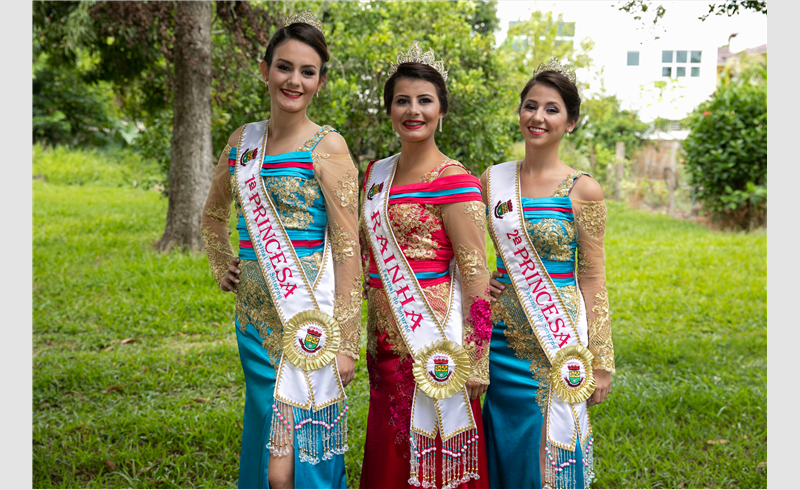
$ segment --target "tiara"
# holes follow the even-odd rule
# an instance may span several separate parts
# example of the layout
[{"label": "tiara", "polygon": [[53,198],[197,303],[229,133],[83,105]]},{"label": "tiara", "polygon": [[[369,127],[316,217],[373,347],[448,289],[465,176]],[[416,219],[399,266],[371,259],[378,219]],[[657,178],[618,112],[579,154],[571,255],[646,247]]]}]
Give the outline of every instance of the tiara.
[{"label": "tiara", "polygon": [[283,27],[286,27],[292,24],[299,23],[303,23],[308,24],[316,28],[322,32],[322,25],[320,21],[316,18],[310,9],[300,12],[296,12],[287,18],[284,22]]},{"label": "tiara", "polygon": [[548,63],[541,63],[533,73],[533,77],[535,77],[542,72],[553,71],[558,73],[564,76],[574,84],[576,84],[576,74],[565,65],[560,63],[558,58],[554,56],[550,59]]},{"label": "tiara", "polygon": [[391,76],[397,69],[399,65],[406,63],[420,63],[428,65],[437,70],[441,75],[444,81],[447,81],[448,72],[444,68],[443,60],[437,61],[434,60],[434,53],[432,48],[423,54],[422,48],[420,46],[418,41],[413,41],[407,53],[398,52],[397,57],[397,64],[390,62],[390,67],[387,73]]}]

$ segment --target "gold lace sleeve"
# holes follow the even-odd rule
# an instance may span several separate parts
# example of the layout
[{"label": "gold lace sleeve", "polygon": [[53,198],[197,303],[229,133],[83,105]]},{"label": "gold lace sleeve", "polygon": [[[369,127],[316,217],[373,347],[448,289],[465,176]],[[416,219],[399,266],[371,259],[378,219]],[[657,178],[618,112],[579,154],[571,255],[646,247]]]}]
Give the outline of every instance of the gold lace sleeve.
[{"label": "gold lace sleeve", "polygon": [[[484,384],[489,384],[489,352],[491,333],[489,283],[489,271],[487,267],[485,236],[486,238],[484,205],[482,201],[442,204],[442,214],[446,233],[451,241],[461,276],[463,319],[463,346],[469,355],[472,368],[468,381],[474,381]],[[476,208],[482,212],[477,214]]]},{"label": "gold lace sleeve", "polygon": [[228,156],[231,149],[231,145],[226,145],[221,154],[214,174],[208,196],[205,203],[201,219],[201,229],[204,241],[205,249],[213,275],[218,285],[224,276],[230,263],[234,257],[234,252],[230,242],[230,234],[229,223],[233,198],[230,173],[228,163]]},{"label": "gold lace sleeve", "polygon": [[320,184],[325,200],[333,259],[335,278],[335,291],[334,316],[341,327],[341,342],[339,352],[358,360],[360,356],[360,344],[362,289],[361,261],[358,230],[358,194],[357,171],[348,154],[341,155],[314,153],[314,162],[315,174]]},{"label": "gold lace sleeve", "polygon": [[589,349],[595,357],[592,368],[607,371],[611,373],[615,372],[614,357],[608,295],[605,279],[605,257],[603,241],[605,233],[606,217],[606,207],[604,201],[584,201],[572,198],[577,228],[578,256],[578,281],[586,306],[588,325]]}]

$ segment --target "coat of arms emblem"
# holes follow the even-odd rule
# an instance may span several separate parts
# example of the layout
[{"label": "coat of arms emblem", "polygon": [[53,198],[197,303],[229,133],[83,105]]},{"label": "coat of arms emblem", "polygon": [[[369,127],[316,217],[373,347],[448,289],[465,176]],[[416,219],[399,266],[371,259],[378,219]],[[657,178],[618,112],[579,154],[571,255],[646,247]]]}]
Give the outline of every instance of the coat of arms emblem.
[{"label": "coat of arms emblem", "polygon": [[383,188],[384,183],[382,182],[379,184],[373,184],[370,188],[367,194],[367,197],[370,201],[377,194],[381,192]]},{"label": "coat of arms emblem", "polygon": [[248,149],[243,153],[240,159],[240,164],[243,166],[249,161],[255,158],[256,158],[258,152],[258,148],[252,150]]},{"label": "coat of arms emblem", "polygon": [[317,351],[320,347],[320,340],[323,334],[322,330],[316,327],[312,326],[308,328],[305,337],[300,343],[301,348],[305,351],[309,353],[313,353]]},{"label": "coat of arms emblem", "polygon": [[449,362],[449,358],[445,356],[434,356],[434,370],[431,374],[435,377],[437,381],[446,381],[450,377],[452,373],[450,369]]},{"label": "coat of arms emblem", "polygon": [[495,207],[494,211],[495,217],[502,220],[502,216],[507,213],[513,211],[512,199],[505,202],[499,201]]},{"label": "coat of arms emblem", "polygon": [[582,381],[581,373],[579,364],[568,364],[568,377],[565,379],[570,387],[576,387],[580,385]]}]

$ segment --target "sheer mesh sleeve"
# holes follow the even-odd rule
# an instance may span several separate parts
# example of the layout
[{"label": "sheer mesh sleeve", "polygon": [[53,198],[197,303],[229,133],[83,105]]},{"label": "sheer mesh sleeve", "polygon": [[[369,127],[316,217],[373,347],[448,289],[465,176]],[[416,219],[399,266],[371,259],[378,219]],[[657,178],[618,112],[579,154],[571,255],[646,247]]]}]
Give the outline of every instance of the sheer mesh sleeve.
[{"label": "sheer mesh sleeve", "polygon": [[339,155],[314,153],[315,172],[325,199],[332,250],[335,279],[335,291],[334,316],[341,327],[341,341],[339,352],[358,360],[360,351],[361,305],[362,301],[361,288],[361,262],[358,231],[358,190],[357,171],[348,154]]},{"label": "sheer mesh sleeve", "polygon": [[603,240],[605,234],[606,208],[604,201],[585,201],[572,198],[578,234],[578,281],[586,306],[588,325],[589,349],[595,357],[592,367],[613,373],[615,369],[608,296],[605,279],[605,258]]},{"label": "sheer mesh sleeve", "polygon": [[485,206],[481,200],[442,204],[442,213],[446,232],[452,243],[457,265],[461,274],[463,314],[464,318],[463,333],[463,346],[470,358],[473,369],[467,381],[474,381],[484,384],[489,384],[489,351],[491,332],[489,293],[489,271],[487,267],[486,251]]},{"label": "sheer mesh sleeve", "polygon": [[213,275],[218,285],[224,276],[228,267],[235,255],[229,239],[231,232],[229,225],[233,195],[228,160],[229,153],[231,149],[231,145],[227,145],[220,156],[212,181],[208,196],[205,203],[201,219],[201,228],[206,252]]}]

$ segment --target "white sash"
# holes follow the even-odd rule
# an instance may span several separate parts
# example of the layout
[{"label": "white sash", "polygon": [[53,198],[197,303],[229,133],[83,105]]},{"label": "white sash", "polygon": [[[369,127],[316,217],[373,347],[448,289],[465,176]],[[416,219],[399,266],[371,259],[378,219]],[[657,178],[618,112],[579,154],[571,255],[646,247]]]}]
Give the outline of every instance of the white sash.
[{"label": "white sash", "polygon": [[[520,191],[519,163],[511,161],[489,167],[487,174],[490,228],[499,255],[502,259],[514,289],[533,331],[551,364],[551,370],[547,422],[548,445],[570,452],[574,451],[578,434],[584,448],[591,431],[586,400],[595,387],[591,366],[592,356],[588,349],[588,331],[585,308],[580,289],[576,287],[579,306],[578,323],[573,322],[556,287],[545,269],[526,229]],[[547,446],[549,463],[545,469],[552,473],[554,457]],[[560,472],[556,468],[555,477]]]},{"label": "white sash", "polygon": [[[242,153],[237,159],[235,171],[236,189],[254,250],[274,304],[284,329],[283,350],[277,373],[274,395],[276,401],[301,410],[294,410],[294,428],[298,433],[302,460],[314,463],[318,462],[314,429],[329,425],[328,431],[346,431],[344,423],[338,424],[348,409],[338,410],[337,405],[347,399],[338,372],[335,354],[338,349],[339,327],[333,319],[334,291],[334,274],[327,228],[322,264],[314,285],[310,284],[302,268],[300,261],[260,176],[267,140],[267,120],[245,125],[241,134],[238,147]],[[291,433],[287,417],[279,403],[273,405],[273,431],[269,448],[277,455],[287,454],[291,442]],[[346,450],[346,442],[340,447],[323,445],[323,460]],[[258,151],[245,153],[244,148]]]},{"label": "white sash", "polygon": [[[370,243],[384,289],[400,332],[413,358],[416,385],[412,406],[411,426],[412,436],[412,472],[409,484],[433,486],[431,467],[427,465],[433,455],[432,441],[439,432],[443,443],[445,470],[444,487],[450,487],[477,477],[477,440],[476,427],[467,392],[464,383],[469,374],[469,360],[462,348],[462,329],[461,280],[454,259],[450,263],[451,284],[447,315],[444,323],[438,321],[394,236],[388,217],[389,196],[399,154],[373,163],[366,187],[368,191],[364,203],[364,219],[369,229]],[[442,390],[437,386],[448,382],[455,383]],[[439,373],[445,381],[440,380],[434,373]],[[422,390],[424,385],[429,393]]]}]

